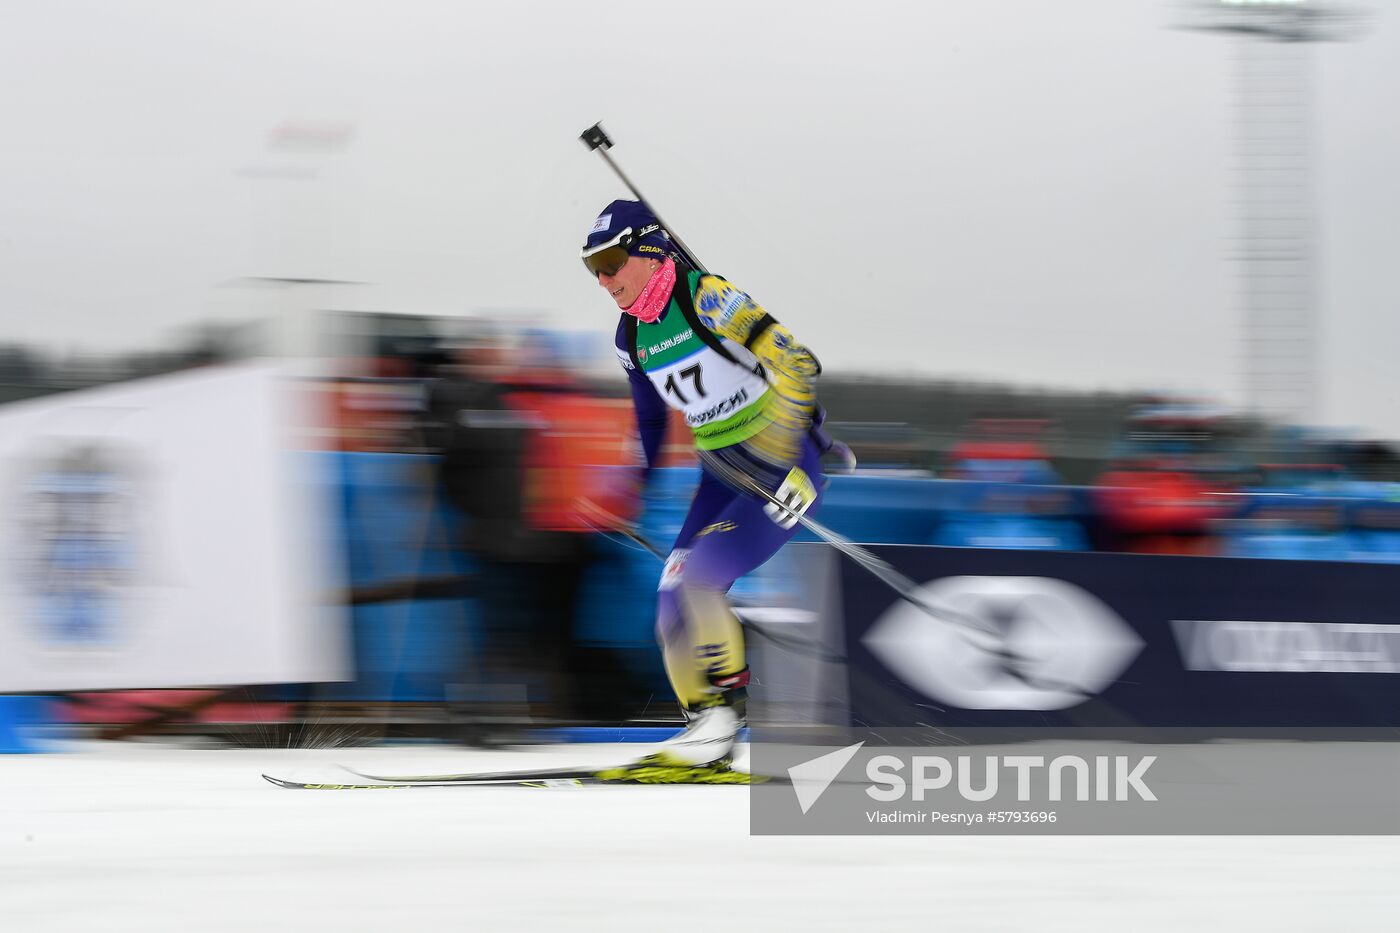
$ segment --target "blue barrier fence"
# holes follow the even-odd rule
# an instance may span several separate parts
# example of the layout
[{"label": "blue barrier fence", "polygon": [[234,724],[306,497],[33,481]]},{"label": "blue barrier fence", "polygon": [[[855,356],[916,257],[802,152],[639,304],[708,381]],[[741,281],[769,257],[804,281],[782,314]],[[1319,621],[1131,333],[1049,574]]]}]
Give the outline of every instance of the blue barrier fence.
[{"label": "blue barrier fence", "polygon": [[0,754],[32,752],[38,750],[35,734],[48,720],[46,708],[48,701],[46,697],[32,696],[0,696]]},{"label": "blue barrier fence", "polygon": [[[832,476],[820,520],[857,542],[1067,551],[1086,550],[1094,517],[1093,491],[1086,488],[936,480],[899,476]],[[436,493],[432,477],[435,458],[400,454],[316,453],[320,474],[336,486],[340,508],[337,516],[351,585],[362,586],[415,577],[471,572],[472,566],[455,548],[458,519]],[[471,599],[436,599],[356,607],[352,612],[357,680],[319,688],[328,699],[441,702],[450,683],[471,679],[481,632]],[[1223,526],[1222,553],[1232,556],[1400,562],[1400,529],[1384,528],[1391,514],[1400,515],[1400,503],[1350,497],[1260,495],[1239,497],[1237,515],[1246,519],[1264,507],[1276,521],[1280,502],[1302,514],[1325,508],[1338,510],[1341,528],[1322,532],[1244,521]],[[654,557],[626,542],[600,538],[597,558],[585,581],[575,631],[578,643],[611,649],[634,678],[664,696],[669,692],[653,642],[653,597],[659,569]],[[647,494],[642,531],[665,550],[680,527],[698,474],[694,468],[656,470]],[[763,583],[742,580],[735,592],[751,596],[756,589],[800,585],[801,581],[783,579],[781,561]],[[1352,516],[1362,517],[1370,527],[1345,528]],[[816,540],[804,530],[797,541]]]}]

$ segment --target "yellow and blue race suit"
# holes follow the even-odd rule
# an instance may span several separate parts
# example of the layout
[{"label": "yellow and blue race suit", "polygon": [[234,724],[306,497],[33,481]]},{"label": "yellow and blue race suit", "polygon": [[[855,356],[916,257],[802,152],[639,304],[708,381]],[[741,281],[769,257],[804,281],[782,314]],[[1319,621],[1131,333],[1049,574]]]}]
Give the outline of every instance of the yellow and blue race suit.
[{"label": "yellow and blue race suit", "polygon": [[[720,277],[678,267],[677,283],[662,315],[650,325],[623,313],[616,336],[617,353],[628,375],[637,417],[640,452],[648,469],[657,462],[671,408],[683,412],[698,449],[751,477],[770,492],[785,492],[796,484],[808,509],[820,499],[820,455],[829,443],[820,432],[815,384],[821,368],[815,356],[745,293]],[[657,630],[671,682],[684,706],[693,709],[721,699],[726,691],[747,684],[742,630],[723,597],[735,580],[762,565],[796,533],[797,521],[762,499],[729,487],[702,462],[701,481],[665,566],[659,588]]]}]

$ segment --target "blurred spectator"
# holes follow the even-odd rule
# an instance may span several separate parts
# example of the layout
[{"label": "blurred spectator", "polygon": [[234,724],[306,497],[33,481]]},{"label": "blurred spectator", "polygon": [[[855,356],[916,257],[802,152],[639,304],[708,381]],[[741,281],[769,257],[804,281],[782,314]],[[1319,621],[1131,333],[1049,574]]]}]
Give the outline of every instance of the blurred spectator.
[{"label": "blurred spectator", "polygon": [[1241,457],[1233,450],[1238,424],[1221,410],[1189,403],[1143,406],[1129,418],[1127,436],[1118,444],[1110,467],[1098,477],[1095,498],[1104,534],[1100,544],[1107,549],[1146,553],[1210,554],[1217,550],[1211,523],[1229,515],[1236,504],[1229,494],[1237,488],[1244,474]]},{"label": "blurred spectator", "polygon": [[1052,485],[1062,482],[1041,442],[1051,423],[1045,419],[983,418],[972,423],[968,438],[955,446],[949,455],[949,466],[943,475],[947,478],[996,482]]},{"label": "blurred spectator", "polygon": [[1259,475],[1258,490],[1281,490],[1325,494],[1342,492],[1349,480],[1344,469],[1339,464],[1305,463],[1261,463],[1256,468]]},{"label": "blurred spectator", "polygon": [[1075,550],[1087,549],[1088,543],[1083,527],[1073,514],[1073,498],[1066,490],[1047,488],[1062,482],[1041,442],[1051,424],[1047,419],[1017,418],[981,418],[972,423],[967,437],[951,450],[945,477],[975,483],[960,489],[954,505],[940,521],[932,543],[946,546]]},{"label": "blurred spectator", "polygon": [[466,687],[460,699],[470,741],[528,720],[573,718],[577,712],[573,627],[584,572],[592,556],[589,526],[574,507],[587,490],[587,432],[580,427],[590,416],[590,400],[568,373],[534,345],[534,364],[526,369],[511,362],[518,356],[499,334],[481,333],[456,353],[457,364],[441,368],[441,377],[429,384],[426,444],[442,453],[438,474],[448,502],[466,517],[461,544],[475,567],[475,590],[485,641],[486,684]]}]

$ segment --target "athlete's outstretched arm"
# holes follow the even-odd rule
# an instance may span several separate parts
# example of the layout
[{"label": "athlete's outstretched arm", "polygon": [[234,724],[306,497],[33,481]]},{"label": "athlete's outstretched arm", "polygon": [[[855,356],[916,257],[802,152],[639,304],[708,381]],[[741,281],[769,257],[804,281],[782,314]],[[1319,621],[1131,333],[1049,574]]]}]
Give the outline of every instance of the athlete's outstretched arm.
[{"label": "athlete's outstretched arm", "polygon": [[716,276],[703,276],[695,304],[701,321],[717,334],[749,350],[764,365],[775,400],[768,409],[774,423],[750,443],[757,451],[777,464],[791,464],[797,459],[816,407],[816,381],[821,369],[819,360],[785,328],[745,293]]},{"label": "athlete's outstretched arm", "polygon": [[635,440],[639,448],[637,460],[639,466],[648,471],[658,464],[668,424],[668,407],[644,374],[636,368],[625,345],[624,329],[620,324],[616,341],[617,356],[627,375],[636,417],[637,433]]},{"label": "athlete's outstretched arm", "polygon": [[641,460],[647,470],[656,466],[659,460],[668,424],[668,408],[646,377],[634,370],[628,370],[629,380],[637,422],[637,432],[642,455]]}]

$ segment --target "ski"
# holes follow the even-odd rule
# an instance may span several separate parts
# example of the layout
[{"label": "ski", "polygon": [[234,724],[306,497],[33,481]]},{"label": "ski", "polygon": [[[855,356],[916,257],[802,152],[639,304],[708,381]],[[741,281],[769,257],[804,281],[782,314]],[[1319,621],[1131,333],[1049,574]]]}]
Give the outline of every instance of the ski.
[{"label": "ski", "polygon": [[658,785],[665,784],[688,785],[747,785],[772,781],[771,777],[732,769],[728,767],[685,767],[651,764],[632,764],[618,767],[597,769],[551,769],[528,771],[486,772],[440,775],[373,775],[345,769],[371,783],[339,783],[294,781],[263,774],[263,778],[277,786],[290,789],[331,790],[400,789],[420,787],[503,786],[542,788],[559,788],[595,785]]},{"label": "ski", "polygon": [[342,765],[340,767],[352,774],[368,781],[399,784],[433,784],[506,782],[524,780],[530,781],[560,779],[583,779],[593,776],[600,768],[525,769],[510,771],[453,773],[455,774],[382,775],[367,773]]},{"label": "ski", "polygon": [[263,778],[276,786],[288,789],[323,790],[365,790],[476,786],[551,788],[577,787],[592,783],[609,783],[583,778],[563,779],[555,778],[445,782],[387,782],[365,783],[332,783],[295,781],[264,774]]}]

